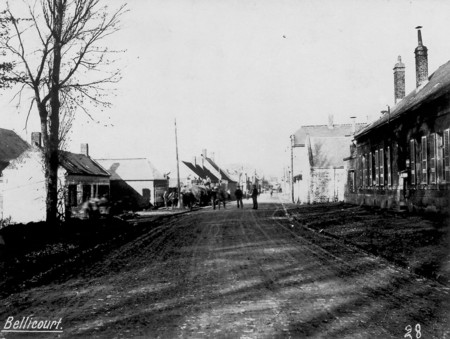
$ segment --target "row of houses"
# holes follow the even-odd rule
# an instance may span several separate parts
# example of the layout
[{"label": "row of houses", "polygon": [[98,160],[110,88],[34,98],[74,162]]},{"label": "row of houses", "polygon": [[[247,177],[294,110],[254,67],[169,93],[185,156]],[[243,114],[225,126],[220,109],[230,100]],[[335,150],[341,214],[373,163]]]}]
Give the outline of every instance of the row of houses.
[{"label": "row of houses", "polygon": [[192,161],[182,161],[187,171],[185,183],[186,185],[201,184],[212,185],[221,184],[226,191],[230,192],[231,198],[234,198],[234,192],[239,184],[237,179],[226,169],[218,165],[214,159],[214,156],[208,156],[207,150],[204,149],[200,158],[194,157]]},{"label": "row of houses", "polygon": [[418,27],[418,45],[415,50],[416,88],[405,96],[405,67],[400,56],[394,67],[394,95],[395,103],[376,120],[363,124],[316,126],[303,126],[290,137],[293,152],[292,177],[293,199],[301,203],[335,200],[386,208],[448,212],[450,204],[450,75],[450,61],[441,66],[432,74],[428,76],[428,50],[423,43],[420,27]]},{"label": "row of houses", "polygon": [[[80,153],[60,151],[60,166],[58,172],[58,182],[59,190],[58,209],[61,216],[65,217],[75,214],[82,204],[92,198],[97,198],[107,195],[112,203],[119,203],[128,208],[135,209],[146,208],[156,203],[168,186],[168,180],[156,170],[146,158],[105,159],[92,159],[89,154],[89,144],[81,144]],[[0,128],[0,219],[7,219],[15,223],[24,223],[45,220],[45,211],[46,185],[44,173],[41,139],[41,133],[32,133],[31,143],[27,143],[13,131]]]}]

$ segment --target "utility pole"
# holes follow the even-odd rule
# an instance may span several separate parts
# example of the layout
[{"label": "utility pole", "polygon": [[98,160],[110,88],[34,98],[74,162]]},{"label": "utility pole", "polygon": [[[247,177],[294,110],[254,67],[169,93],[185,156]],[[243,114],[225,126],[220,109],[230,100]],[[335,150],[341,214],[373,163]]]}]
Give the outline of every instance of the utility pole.
[{"label": "utility pole", "polygon": [[180,209],[181,205],[181,187],[180,183],[179,164],[178,150],[177,135],[177,129],[176,118],[175,120],[175,134],[176,152],[177,170],[177,177],[178,195],[178,206]]},{"label": "utility pole", "polygon": [[294,192],[294,182],[293,161],[293,155],[294,139],[294,135],[292,135],[290,136],[291,142],[291,171],[290,175],[291,187],[291,193],[292,203],[295,203]]}]

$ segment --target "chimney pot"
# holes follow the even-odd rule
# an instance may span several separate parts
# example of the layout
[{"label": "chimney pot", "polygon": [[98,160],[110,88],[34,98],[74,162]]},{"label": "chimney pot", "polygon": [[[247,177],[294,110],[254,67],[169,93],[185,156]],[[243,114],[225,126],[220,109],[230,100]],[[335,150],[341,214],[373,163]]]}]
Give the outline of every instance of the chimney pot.
[{"label": "chimney pot", "polygon": [[357,117],[353,116],[349,118],[352,120],[352,134],[355,134],[356,130],[356,118]]},{"label": "chimney pot", "polygon": [[405,97],[405,66],[403,62],[402,64],[401,57],[402,56],[398,56],[398,61],[395,65],[393,69],[394,71],[394,91],[395,103],[399,102],[401,100]]},{"label": "chimney pot", "polygon": [[42,146],[42,136],[40,132],[32,132],[31,135],[31,144],[40,147]]},{"label": "chimney pot", "polygon": [[422,39],[421,30],[422,26],[417,26],[416,28],[418,31],[418,45],[415,50],[416,72],[416,87],[420,86],[428,80],[428,66],[427,47],[423,46]]},{"label": "chimney pot", "polygon": [[87,143],[82,143],[81,146],[81,154],[82,154],[89,157],[89,147]]},{"label": "chimney pot", "polygon": [[328,127],[329,129],[333,129],[334,125],[334,116],[331,114],[329,114],[328,117]]}]

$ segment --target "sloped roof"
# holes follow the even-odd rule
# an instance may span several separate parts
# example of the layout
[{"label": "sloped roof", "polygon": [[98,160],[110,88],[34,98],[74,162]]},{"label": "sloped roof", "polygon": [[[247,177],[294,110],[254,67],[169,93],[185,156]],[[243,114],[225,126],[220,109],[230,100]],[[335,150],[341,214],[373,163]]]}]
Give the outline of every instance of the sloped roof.
[{"label": "sloped roof", "polygon": [[223,178],[230,182],[236,182],[231,176],[220,168],[213,160],[208,157],[206,157],[206,160],[210,163],[212,167],[220,173],[222,177]]},{"label": "sloped roof", "polygon": [[350,137],[336,137],[332,138],[326,137],[314,137],[310,139],[310,148],[309,150],[311,166],[315,168],[338,168],[344,166],[344,158],[349,156],[350,150],[350,144],[351,140]]},{"label": "sloped roof", "polygon": [[109,176],[109,173],[101,166],[91,158],[83,154],[78,154],[66,151],[62,151],[60,158],[60,163],[63,168],[70,174],[75,175],[81,175],[104,176]]},{"label": "sloped roof", "polygon": [[189,162],[185,161],[182,161],[195,175],[201,178],[205,177],[204,176],[203,172],[193,164]]},{"label": "sloped roof", "polygon": [[195,165],[191,163],[186,161],[182,161],[195,175],[202,179],[206,179],[206,175],[207,176],[214,182],[218,181],[219,179],[211,172],[208,169],[197,164]]},{"label": "sloped roof", "polygon": [[428,82],[417,89],[415,89],[393,107],[389,114],[385,114],[362,130],[355,134],[355,138],[363,135],[376,128],[402,116],[410,113],[418,108],[422,105],[436,99],[442,95],[450,92],[450,60],[447,63],[441,66],[429,77]]},{"label": "sloped roof", "polygon": [[22,153],[30,147],[30,145],[17,135],[14,131],[6,129],[0,128],[0,172],[8,165],[10,160],[12,160],[16,158]]},{"label": "sloped roof", "polygon": [[[294,134],[294,146],[305,146],[307,136],[313,137],[326,138],[344,137],[353,135],[352,128],[352,124],[335,124],[332,129],[327,126],[329,125],[313,125],[301,126]],[[355,126],[356,133],[368,124],[362,123],[356,123]]]},{"label": "sloped roof", "polygon": [[109,172],[111,176],[110,180],[126,180],[130,181],[137,180],[164,180],[166,179],[151,163],[148,159],[144,158],[125,158],[121,159],[96,159],[97,162]]}]

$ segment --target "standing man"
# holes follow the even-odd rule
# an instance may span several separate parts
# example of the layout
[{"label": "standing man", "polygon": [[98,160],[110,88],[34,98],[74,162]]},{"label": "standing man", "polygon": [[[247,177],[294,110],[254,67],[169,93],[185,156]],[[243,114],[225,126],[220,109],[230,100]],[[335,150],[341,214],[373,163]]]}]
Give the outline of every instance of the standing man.
[{"label": "standing man", "polygon": [[235,196],[237,200],[237,208],[243,208],[243,203],[242,199],[243,197],[243,193],[240,187],[241,186],[237,186],[237,189],[235,191]]},{"label": "standing man", "polygon": [[256,185],[253,185],[252,193],[251,195],[253,202],[253,209],[258,209],[258,201],[257,203],[258,189],[257,190]]},{"label": "standing man", "polygon": [[218,199],[219,199],[218,204],[219,209],[220,211],[220,206],[222,202],[223,204],[224,210],[226,207],[226,193],[223,187],[221,186],[219,186]]}]

